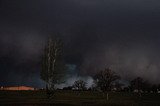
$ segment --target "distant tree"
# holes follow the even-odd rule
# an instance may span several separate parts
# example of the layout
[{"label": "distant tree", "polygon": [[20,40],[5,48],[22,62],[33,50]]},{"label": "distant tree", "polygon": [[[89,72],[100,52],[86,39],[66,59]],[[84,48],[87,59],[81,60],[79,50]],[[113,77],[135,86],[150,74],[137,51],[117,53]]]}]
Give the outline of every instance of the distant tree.
[{"label": "distant tree", "polygon": [[102,70],[95,75],[94,78],[96,85],[97,83],[97,87],[98,87],[103,91],[110,91],[113,84],[113,82],[114,82],[119,79],[120,79],[120,75],[119,77],[115,72],[108,68],[104,68],[106,69]]},{"label": "distant tree", "polygon": [[135,78],[135,79],[131,81],[131,86],[132,90],[137,90],[140,98],[142,95],[141,95],[143,87],[144,82],[142,78],[140,77],[139,77]]},{"label": "distant tree", "polygon": [[143,79],[140,77],[138,77],[134,79],[130,82],[132,90],[138,90],[139,93],[141,89],[142,91],[143,85]]},{"label": "distant tree", "polygon": [[40,76],[41,74],[41,79],[46,82],[46,89],[48,98],[52,97],[54,93],[55,89],[55,84],[57,84],[61,82],[62,82],[62,77],[63,79],[65,69],[66,69],[65,65],[63,61],[62,48],[62,42],[58,39],[53,39],[49,38],[47,43],[44,49],[44,53],[42,57],[42,68],[41,72]]},{"label": "distant tree", "polygon": [[157,86],[160,91],[160,84],[157,85],[159,86]]},{"label": "distant tree", "polygon": [[151,86],[151,90],[154,92],[157,92],[158,86],[159,85],[154,84]]},{"label": "distant tree", "polygon": [[142,88],[143,91],[148,92],[151,90],[152,84],[147,81],[143,81]]},{"label": "distant tree", "polygon": [[82,80],[78,80],[74,82],[73,87],[79,90],[86,90],[86,84],[88,84],[84,81]]},{"label": "distant tree", "polygon": [[124,86],[124,84],[118,81],[115,82],[113,87],[115,87],[117,91],[121,91],[122,90],[122,86]]},{"label": "distant tree", "polygon": [[151,88],[151,89],[154,93],[158,92],[156,93],[160,93],[160,84],[153,84]]},{"label": "distant tree", "polygon": [[[105,68],[105,69],[98,72],[94,77],[95,82],[97,86],[98,87],[104,92],[109,91],[110,91],[113,84],[113,82],[114,82],[119,79],[120,79],[120,76],[119,76],[113,71],[109,68]],[[108,99],[108,92],[107,93],[107,101]]]},{"label": "distant tree", "polygon": [[93,83],[90,88],[91,91],[97,91],[98,89],[97,85],[95,85],[97,84],[93,82]]},{"label": "distant tree", "polygon": [[73,86],[66,86],[68,87],[63,87],[63,90],[72,90]]},{"label": "distant tree", "polygon": [[130,86],[126,87],[124,87],[123,90],[125,92],[130,92]]}]

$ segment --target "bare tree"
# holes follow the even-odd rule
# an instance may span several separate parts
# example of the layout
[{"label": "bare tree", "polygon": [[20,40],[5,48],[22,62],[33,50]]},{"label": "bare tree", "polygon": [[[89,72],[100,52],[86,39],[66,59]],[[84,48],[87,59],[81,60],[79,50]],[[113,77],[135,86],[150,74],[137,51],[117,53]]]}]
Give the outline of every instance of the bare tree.
[{"label": "bare tree", "polygon": [[86,85],[87,83],[82,80],[78,80],[76,81],[75,81],[73,85],[74,87],[75,88],[79,90],[85,90],[86,89]]},{"label": "bare tree", "polygon": [[117,88],[116,89],[116,91],[121,91],[122,90],[122,86],[124,86],[124,84],[118,81],[115,82],[113,87]]},{"label": "bare tree", "polygon": [[144,86],[144,80],[140,77],[138,77],[136,78],[130,82],[131,84],[132,91],[133,90],[137,90],[140,97],[142,96],[141,93]]},{"label": "bare tree", "polygon": [[143,82],[143,79],[140,77],[138,77],[136,78],[129,83],[131,83],[131,87],[134,91],[135,89],[138,90],[139,93],[141,89],[142,90],[144,80]]},{"label": "bare tree", "polygon": [[110,91],[112,86],[113,82],[121,78],[119,77],[121,76],[116,75],[116,73],[109,68],[105,68],[105,69],[98,72],[94,77],[95,82],[98,88],[99,87],[103,92],[107,92],[107,101],[108,99],[108,92],[106,91]]},{"label": "bare tree", "polygon": [[60,83],[62,80],[64,74],[65,66],[64,61],[63,63],[62,50],[62,43],[61,41],[57,39],[53,39],[49,38],[44,50],[44,53],[42,57],[42,62],[41,79],[44,80],[46,83],[46,88],[47,94],[50,98],[53,94],[55,89],[55,84]]}]

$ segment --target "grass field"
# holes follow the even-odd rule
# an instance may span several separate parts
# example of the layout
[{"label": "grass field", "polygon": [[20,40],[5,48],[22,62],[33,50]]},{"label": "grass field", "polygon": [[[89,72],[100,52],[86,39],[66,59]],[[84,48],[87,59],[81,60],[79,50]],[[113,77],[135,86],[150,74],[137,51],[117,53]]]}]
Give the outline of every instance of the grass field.
[{"label": "grass field", "polygon": [[0,106],[160,106],[160,94],[149,93],[143,94],[142,93],[142,97],[139,97],[138,94],[132,93],[117,92],[113,93],[109,93],[109,100],[107,101],[106,99],[107,97],[101,93],[97,92],[84,91],[79,94],[77,91],[57,91],[55,94],[54,98],[50,99],[51,100],[46,99],[46,96],[44,91],[0,91]]}]

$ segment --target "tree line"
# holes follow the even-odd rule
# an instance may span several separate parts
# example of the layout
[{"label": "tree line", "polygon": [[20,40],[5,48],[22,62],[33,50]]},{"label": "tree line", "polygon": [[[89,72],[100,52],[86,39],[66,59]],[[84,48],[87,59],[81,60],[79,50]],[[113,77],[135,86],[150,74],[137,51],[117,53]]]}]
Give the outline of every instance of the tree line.
[{"label": "tree line", "polygon": [[[56,89],[55,90],[55,85],[60,83],[64,82],[64,78],[65,72],[67,68],[64,62],[63,53],[63,44],[61,40],[56,38],[49,38],[44,48],[44,52],[42,58],[42,63],[41,78],[46,84],[46,93],[48,98],[49,98],[53,97]],[[132,80],[128,86],[123,88],[123,90],[122,89],[123,83],[120,83],[120,81],[121,77],[111,69],[110,68],[106,68],[104,69],[99,71],[93,76],[94,82],[93,86],[89,88],[90,90],[95,91],[99,91],[105,93],[103,94],[107,94],[107,100],[108,98],[108,92],[112,90],[120,91],[134,91],[140,94],[143,92],[157,92],[158,89],[160,89],[160,85],[153,85],[149,83],[150,82],[144,80],[140,77],[138,77]],[[76,80],[71,88],[75,88],[76,90],[80,90],[82,91],[87,89],[86,87],[87,83],[85,81],[81,80]]]}]

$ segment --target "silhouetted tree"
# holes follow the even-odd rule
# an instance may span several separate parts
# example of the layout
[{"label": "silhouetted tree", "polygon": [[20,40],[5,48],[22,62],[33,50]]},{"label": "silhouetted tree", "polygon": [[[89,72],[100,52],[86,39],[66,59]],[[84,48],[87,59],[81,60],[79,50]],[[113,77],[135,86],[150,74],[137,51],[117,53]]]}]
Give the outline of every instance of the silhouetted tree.
[{"label": "silhouetted tree", "polygon": [[131,86],[132,90],[138,90],[139,93],[141,89],[142,91],[143,85],[143,79],[140,77],[139,77],[135,78],[135,79],[131,81]]},{"label": "silhouetted tree", "polygon": [[151,89],[152,84],[147,81],[143,81],[142,88],[142,90],[146,92],[147,91],[148,93]]},{"label": "silhouetted tree", "polygon": [[66,86],[68,87],[63,87],[63,90],[72,90],[73,86]]},{"label": "silhouetted tree", "polygon": [[[118,80],[119,78],[120,80],[120,76],[119,76],[113,71],[109,68],[105,68],[105,69],[98,72],[94,77],[95,82],[97,86],[98,87],[104,92],[109,91],[110,91],[114,81]],[[108,92],[107,93],[107,101],[108,99]]]},{"label": "silhouetted tree", "polygon": [[115,87],[117,91],[121,91],[122,90],[122,86],[124,86],[124,84],[123,84],[118,81],[115,82],[113,87]]},{"label": "silhouetted tree", "polygon": [[142,78],[140,77],[139,77],[135,78],[135,79],[131,81],[131,86],[132,90],[137,90],[140,97],[142,96],[141,93],[142,93],[141,90],[142,92],[144,82]]},{"label": "silhouetted tree", "polygon": [[156,93],[160,93],[160,84],[154,84],[151,86],[151,90],[155,93],[158,92]]},{"label": "silhouetted tree", "polygon": [[124,87],[123,90],[125,92],[130,92],[130,86],[126,87]]},{"label": "silhouetted tree", "polygon": [[86,85],[87,83],[82,80],[78,80],[76,81],[75,81],[73,85],[75,89],[82,90],[86,90]]},{"label": "silhouetted tree", "polygon": [[157,92],[158,86],[159,85],[153,84],[151,88],[151,89],[154,93]]},{"label": "silhouetted tree", "polygon": [[44,50],[44,53],[42,57],[42,68],[41,72],[40,76],[41,74],[41,79],[45,81],[46,83],[46,89],[48,97],[49,98],[54,94],[55,88],[55,84],[57,84],[61,82],[64,74],[64,70],[66,69],[65,65],[63,61],[62,48],[62,42],[58,39],[53,39],[49,38]]},{"label": "silhouetted tree", "polygon": [[158,84],[158,88],[160,91],[160,84]]}]

